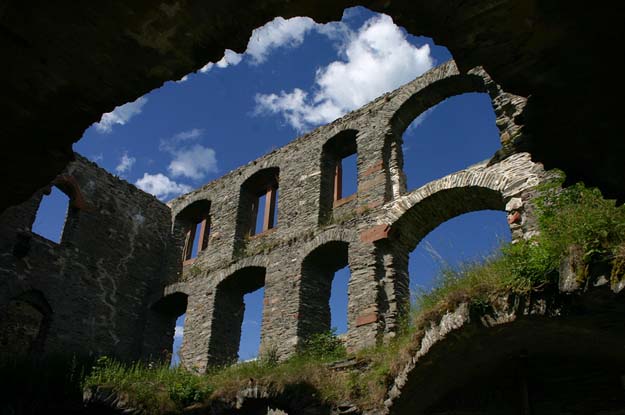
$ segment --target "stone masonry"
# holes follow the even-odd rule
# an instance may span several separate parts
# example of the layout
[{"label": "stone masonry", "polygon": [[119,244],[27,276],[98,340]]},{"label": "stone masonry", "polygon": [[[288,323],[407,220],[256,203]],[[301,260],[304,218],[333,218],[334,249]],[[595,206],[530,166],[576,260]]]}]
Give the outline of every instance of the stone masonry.
[{"label": "stone masonry", "polygon": [[[52,183],[70,197],[70,201],[60,245],[30,231],[40,202],[50,188],[40,189],[31,200],[8,209],[0,217],[0,355],[19,352],[66,354],[83,356],[112,355],[127,359],[138,359],[143,353],[143,335],[151,293],[164,283],[168,276],[175,275],[180,255],[170,235],[170,213],[167,207],[152,196],[117,178],[77,154],[76,160]],[[160,335],[173,336],[173,327]]]},{"label": "stone masonry", "polygon": [[[125,359],[162,358],[171,350],[175,319],[186,312],[181,358],[184,365],[202,372],[209,365],[236,361],[244,309],[243,296],[264,286],[264,304],[260,353],[286,358],[310,335],[330,329],[329,301],[332,278],[337,270],[349,265],[347,348],[355,350],[382,342],[395,335],[409,302],[408,255],[429,232],[448,219],[472,211],[490,209],[506,211],[514,240],[529,237],[536,231],[531,212],[532,188],[546,177],[541,165],[532,162],[528,153],[513,153],[522,132],[515,119],[525,104],[525,99],[502,91],[480,67],[461,74],[452,60],[330,124],[321,127],[165,205],[80,157],[53,183],[72,198],[61,243],[57,245],[30,232],[43,188],[29,201],[6,211],[0,218],[0,274],[0,308],[7,333],[28,333],[29,349],[50,352],[68,351],[86,354],[112,354]],[[418,115],[449,97],[468,92],[481,92],[490,95],[503,147],[490,162],[479,163],[407,193],[403,169],[402,134]],[[344,197],[337,188],[341,158],[357,154],[357,193]],[[15,336],[7,334],[5,353],[15,347]],[[256,216],[262,217],[262,230],[255,232]],[[195,258],[192,247],[196,231],[199,239]],[[262,196],[267,202],[263,211],[258,204]]]},{"label": "stone masonry", "polygon": [[[409,304],[408,277],[408,255],[428,232],[447,220],[464,213],[485,209],[506,210],[514,240],[531,235],[535,227],[525,208],[530,189],[545,177],[542,167],[532,162],[528,153],[506,154],[509,143],[520,136],[520,126],[513,121],[526,102],[523,98],[505,93],[479,68],[460,75],[454,62],[450,61],[361,108],[221,177],[192,192],[170,202],[176,238],[184,246],[186,233],[204,218],[209,218],[202,231],[203,247],[195,259],[186,260],[179,281],[164,288],[163,301],[172,296],[187,297],[186,321],[181,356],[185,365],[202,370],[210,364],[236,361],[244,308],[243,295],[264,286],[261,354],[274,354],[281,358],[291,355],[307,336],[330,329],[329,298],[332,279],[335,271],[349,265],[351,273],[348,291],[348,331],[345,339],[348,349],[354,350],[373,345],[395,335],[403,312]],[[503,161],[484,162],[430,183],[407,194],[401,149],[403,132],[417,116],[448,97],[467,92],[487,92],[491,98],[501,136]],[[357,153],[358,189],[355,195],[333,200],[333,182],[337,161],[353,152]],[[251,201],[273,186],[278,188],[276,225],[254,235],[249,225],[260,212]],[[199,205],[205,206],[201,214],[197,212]]]}]

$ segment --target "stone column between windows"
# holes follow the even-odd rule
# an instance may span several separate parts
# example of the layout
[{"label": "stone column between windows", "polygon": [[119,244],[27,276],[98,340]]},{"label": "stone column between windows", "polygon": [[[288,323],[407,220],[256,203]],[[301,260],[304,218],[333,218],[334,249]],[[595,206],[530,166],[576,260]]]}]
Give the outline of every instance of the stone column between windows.
[{"label": "stone column between windows", "polygon": [[346,338],[346,345],[349,352],[376,345],[380,334],[379,283],[378,279],[379,273],[378,260],[374,243],[352,242],[349,248],[349,263],[351,275],[348,285],[348,330]]},{"label": "stone column between windows", "polygon": [[214,289],[207,289],[201,286],[207,285],[205,280],[199,280],[194,282],[195,287],[192,287],[189,291],[188,301],[184,327],[184,334],[182,344],[179,352],[182,364],[188,369],[204,373],[211,362],[211,354],[209,348],[213,318],[213,314],[215,303]]},{"label": "stone column between windows", "polygon": [[300,315],[300,285],[301,277],[300,273],[301,263],[290,256],[281,254],[272,256],[266,271],[264,292],[263,317],[261,336],[260,356],[272,356],[282,360],[294,354],[301,339],[298,336],[298,319],[305,317]]},{"label": "stone column between windows", "polygon": [[384,341],[394,338],[406,323],[405,319],[408,318],[410,305],[410,291],[409,284],[410,282],[408,268],[409,260],[408,253],[404,247],[391,239],[387,239],[377,243],[377,251],[380,270],[381,274],[380,309],[380,317],[383,328]]}]

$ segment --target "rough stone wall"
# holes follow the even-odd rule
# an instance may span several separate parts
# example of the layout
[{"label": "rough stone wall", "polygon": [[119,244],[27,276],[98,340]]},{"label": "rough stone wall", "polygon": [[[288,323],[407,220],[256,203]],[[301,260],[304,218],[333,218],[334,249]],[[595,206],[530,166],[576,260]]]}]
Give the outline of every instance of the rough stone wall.
[{"label": "rough stone wall", "polygon": [[[9,316],[20,308],[13,307],[15,303],[25,304],[41,313],[46,323],[45,331],[37,352],[88,355],[108,354],[127,359],[138,358],[141,354],[149,300],[163,286],[166,276],[176,275],[180,256],[170,236],[171,216],[169,208],[150,195],[117,178],[77,154],[76,161],[72,162],[55,182],[71,199],[61,242],[57,244],[31,231],[40,201],[49,188],[39,190],[33,198],[4,212],[0,217],[0,317],[3,322],[14,321],[13,330],[23,331],[32,319],[25,318],[23,312],[16,319]],[[7,335],[6,344],[0,345],[2,354],[9,352],[17,339]]]},{"label": "rough stone wall", "polygon": [[[353,350],[372,345],[395,334],[408,301],[408,254],[429,231],[450,218],[471,211],[485,209],[505,210],[511,200],[510,213],[520,212],[511,222],[520,230],[513,237],[522,237],[532,222],[524,215],[522,194],[545,178],[541,166],[532,162],[527,154],[502,154],[490,164],[483,162],[406,194],[401,147],[403,132],[419,114],[448,97],[467,92],[488,92],[492,100],[503,143],[521,133],[514,119],[526,100],[504,93],[480,67],[461,75],[454,62],[450,61],[330,124],[321,127],[268,154],[241,167],[170,203],[174,220],[187,206],[202,200],[210,202],[211,231],[208,245],[194,260],[186,262],[180,279],[166,289],[166,293],[185,293],[189,297],[181,355],[185,364],[202,370],[211,362],[222,362],[223,356],[236,357],[236,350],[216,351],[212,339],[224,330],[217,305],[230,295],[232,304],[240,304],[243,293],[221,288],[225,280],[234,278],[245,284],[244,276],[254,269],[263,269],[265,295],[262,328],[261,353],[274,353],[281,357],[290,355],[304,338],[324,327],[329,328],[326,305],[332,273],[346,264],[328,261],[327,256],[344,257],[343,249],[347,250],[347,263],[350,268],[347,346]],[[278,226],[260,234],[246,237],[241,231],[249,221],[249,192],[240,190],[265,172],[279,170]],[[355,136],[357,153],[358,189],[354,196],[336,201],[328,213],[329,166],[326,143],[338,136],[348,141]],[[229,340],[228,347],[237,349],[239,333]]]}]

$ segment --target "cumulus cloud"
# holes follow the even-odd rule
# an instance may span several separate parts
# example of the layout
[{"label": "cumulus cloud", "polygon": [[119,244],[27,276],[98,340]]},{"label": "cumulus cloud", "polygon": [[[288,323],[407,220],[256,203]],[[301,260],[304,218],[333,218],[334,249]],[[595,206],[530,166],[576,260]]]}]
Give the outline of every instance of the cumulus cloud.
[{"label": "cumulus cloud", "polygon": [[118,174],[123,174],[129,172],[136,161],[136,158],[132,157],[129,156],[127,152],[124,152],[120,159],[119,163],[118,164],[115,169]]},{"label": "cumulus cloud", "polygon": [[195,142],[202,137],[204,130],[195,128],[187,131],[180,132],[166,139],[161,140],[159,148],[163,151],[170,153],[173,157],[168,167],[169,173],[175,177],[185,177],[197,180],[204,178],[207,174],[218,172],[216,155],[215,150]]},{"label": "cumulus cloud", "polygon": [[175,182],[168,177],[160,173],[154,174],[144,173],[143,177],[137,180],[135,184],[138,188],[157,197],[162,200],[166,199],[170,196],[176,196],[183,193],[186,193],[192,190],[191,186]]},{"label": "cumulus cloud", "polygon": [[254,30],[248,42],[246,51],[242,54],[238,54],[231,50],[226,50],[222,59],[215,63],[209,62],[198,71],[205,74],[215,67],[222,68],[238,65],[244,57],[249,57],[249,63],[253,65],[258,65],[266,61],[268,55],[274,50],[279,48],[288,47],[293,48],[301,45],[307,33],[314,30],[331,38],[336,38],[338,33],[343,32],[346,26],[341,23],[334,22],[326,24],[318,24],[308,17],[296,17],[288,19],[278,17],[263,26]]},{"label": "cumulus cloud", "polygon": [[176,339],[180,339],[183,337],[184,333],[184,327],[182,326],[178,326],[178,324],[175,328],[174,338]]},{"label": "cumulus cloud", "polygon": [[111,112],[103,114],[100,121],[94,124],[97,131],[101,133],[110,133],[114,125],[124,125],[128,123],[132,117],[141,113],[143,106],[147,103],[148,99],[145,97],[141,97],[134,101],[117,107]]},{"label": "cumulus cloud", "polygon": [[290,92],[282,91],[278,93],[260,94],[256,95],[257,113],[280,114],[295,130],[302,131],[324,123],[330,122],[350,111],[363,105],[380,95],[396,88],[429,70],[434,64],[428,44],[418,47],[409,43],[405,35],[393,22],[389,16],[380,15],[370,19],[356,32],[334,30],[333,34],[342,33],[344,41],[339,52],[343,59],[332,62],[328,65],[317,70],[315,77],[315,85],[312,93],[297,88]]},{"label": "cumulus cloud", "polygon": [[295,47],[301,45],[306,34],[317,26],[313,20],[307,17],[295,17],[287,20],[281,17],[277,17],[272,21],[259,28],[255,29],[252,33],[245,53],[250,56],[253,64],[259,64],[265,61],[271,50],[284,46]]},{"label": "cumulus cloud", "polygon": [[182,176],[197,180],[203,178],[209,173],[217,173],[217,162],[215,152],[213,149],[197,144],[188,148],[177,150],[175,153],[174,158],[168,166],[168,170],[174,177],[178,177]]},{"label": "cumulus cloud", "polygon": [[199,138],[203,135],[204,131],[203,129],[193,128],[193,129],[177,133],[174,135],[165,139],[161,139],[159,146],[159,150],[171,153],[174,152],[181,146],[185,145],[185,143],[195,140]]}]

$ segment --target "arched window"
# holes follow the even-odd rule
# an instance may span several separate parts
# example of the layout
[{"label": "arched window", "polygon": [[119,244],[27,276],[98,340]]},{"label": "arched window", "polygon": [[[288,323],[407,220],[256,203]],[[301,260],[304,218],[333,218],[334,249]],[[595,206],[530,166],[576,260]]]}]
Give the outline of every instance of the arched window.
[{"label": "arched window", "polygon": [[176,223],[177,231],[184,235],[183,256],[183,261],[189,261],[195,259],[199,253],[205,250],[208,246],[211,226],[210,211],[211,203],[207,200],[198,200],[183,209],[176,217]]},{"label": "arched window", "polygon": [[346,130],[339,133],[327,141],[322,148],[321,163],[320,219],[322,221],[327,219],[333,208],[341,205],[353,200],[357,191],[357,153],[356,130]]},{"label": "arched window", "polygon": [[32,228],[32,232],[45,238],[53,242],[60,244],[61,242],[64,228],[70,206],[70,198],[65,193],[55,186],[51,186],[50,191],[44,195],[40,202]]},{"label": "arched window", "polygon": [[278,206],[279,168],[273,167],[258,171],[244,182],[241,187],[239,201],[237,224],[236,239],[240,245],[246,237],[261,234],[277,226]]},{"label": "arched window", "polygon": [[51,319],[52,309],[41,292],[36,290],[29,290],[11,300],[6,304],[0,307],[0,354],[8,356],[13,355],[39,353],[43,351],[45,340]]},{"label": "arched window", "polygon": [[403,103],[393,115],[391,122],[391,132],[386,138],[386,150],[389,154],[389,172],[393,198],[398,197],[407,190],[413,190],[430,181],[489,158],[500,148],[500,140],[491,99],[487,93],[482,76],[461,74],[447,77],[437,81],[416,92]]},{"label": "arched window", "polygon": [[[332,289],[336,274],[340,272],[344,274],[342,280],[349,279],[349,268],[342,272],[348,265],[348,243],[340,241],[331,241],[320,246],[307,255],[302,264],[301,276],[300,303],[299,315],[307,317],[298,321],[298,334],[303,340],[313,334],[327,332],[332,328],[332,324],[341,321],[346,321],[346,316],[333,316],[330,301],[333,294]],[[346,315],[346,296],[343,296],[342,307],[340,307]]]},{"label": "arched window", "polygon": [[253,266],[238,270],[219,283],[215,291],[215,301],[209,346],[209,358],[212,364],[230,364],[237,361],[239,357],[238,353],[241,348],[241,337],[246,306],[245,296],[257,292],[263,288],[265,283],[265,268]]},{"label": "arched window", "polygon": [[49,188],[44,191],[44,195],[39,205],[32,227],[32,232],[59,244],[71,234],[77,224],[78,212],[82,209],[87,209],[87,205],[76,179],[70,175],[61,175],[56,177]]},{"label": "arched window", "polygon": [[144,339],[144,357],[153,359],[164,360],[168,363],[177,364],[179,361],[179,348],[184,330],[183,326],[179,326],[180,323],[184,324],[184,319],[179,318],[185,315],[187,308],[188,299],[186,293],[176,292],[162,298],[152,305],[148,312],[148,317]]}]

